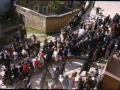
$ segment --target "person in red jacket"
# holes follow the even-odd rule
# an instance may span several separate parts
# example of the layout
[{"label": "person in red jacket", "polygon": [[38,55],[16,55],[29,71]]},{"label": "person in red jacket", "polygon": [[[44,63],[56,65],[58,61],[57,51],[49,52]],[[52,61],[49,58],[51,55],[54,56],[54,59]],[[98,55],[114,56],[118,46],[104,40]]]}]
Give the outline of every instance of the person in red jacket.
[{"label": "person in red jacket", "polygon": [[40,60],[39,62],[38,57],[37,57],[33,60],[33,64],[35,72],[37,72],[40,65]]},{"label": "person in red jacket", "polygon": [[26,62],[23,66],[23,76],[26,77],[28,75],[29,67]]}]

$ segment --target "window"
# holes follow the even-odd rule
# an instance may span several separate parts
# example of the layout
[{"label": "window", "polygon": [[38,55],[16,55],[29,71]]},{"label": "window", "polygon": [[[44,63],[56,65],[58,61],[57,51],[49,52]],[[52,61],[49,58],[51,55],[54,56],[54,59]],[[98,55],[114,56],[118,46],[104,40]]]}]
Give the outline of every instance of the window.
[{"label": "window", "polygon": [[44,6],[43,9],[43,11],[42,11],[44,15],[46,15],[48,11],[48,6]]},{"label": "window", "polygon": [[27,5],[29,2],[30,1],[26,0]]},{"label": "window", "polygon": [[57,7],[59,6],[55,5],[55,9],[59,8]]},{"label": "window", "polygon": [[39,12],[39,5],[35,5],[34,8],[35,11],[38,12]]},{"label": "window", "polygon": [[67,1],[67,6],[71,8],[72,8],[73,4],[73,1]]}]

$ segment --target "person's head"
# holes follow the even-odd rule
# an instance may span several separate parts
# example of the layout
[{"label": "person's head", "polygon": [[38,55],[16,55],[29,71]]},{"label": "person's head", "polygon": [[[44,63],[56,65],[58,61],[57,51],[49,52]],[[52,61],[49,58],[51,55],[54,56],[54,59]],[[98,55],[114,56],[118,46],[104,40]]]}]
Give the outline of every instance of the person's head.
[{"label": "person's head", "polygon": [[54,51],[57,51],[57,48],[55,46]]},{"label": "person's head", "polygon": [[27,63],[24,64],[27,65]]},{"label": "person's head", "polygon": [[15,65],[13,65],[13,68],[15,68]]},{"label": "person's head", "polygon": [[78,72],[74,72],[76,78],[77,73]]},{"label": "person's head", "polygon": [[78,82],[82,81],[82,77],[79,77],[78,81],[80,81]]},{"label": "person's head", "polygon": [[65,78],[68,79],[68,75],[65,75]]},{"label": "person's head", "polygon": [[24,61],[21,61],[22,66],[24,63]]},{"label": "person's head", "polygon": [[89,85],[87,84],[86,83],[85,88],[89,88]]},{"label": "person's head", "polygon": [[20,66],[21,64],[22,63],[17,64]]},{"label": "person's head", "polygon": [[77,73],[78,72],[74,72],[72,75],[72,77],[76,77]]},{"label": "person's head", "polygon": [[35,59],[38,60],[38,57],[36,55]]},{"label": "person's head", "polygon": [[98,71],[98,68],[95,68],[96,71]]},{"label": "person's head", "polygon": [[51,87],[52,90],[54,88],[54,84],[52,84]]},{"label": "person's head", "polygon": [[57,66],[56,71],[59,71],[59,67],[58,68]]}]

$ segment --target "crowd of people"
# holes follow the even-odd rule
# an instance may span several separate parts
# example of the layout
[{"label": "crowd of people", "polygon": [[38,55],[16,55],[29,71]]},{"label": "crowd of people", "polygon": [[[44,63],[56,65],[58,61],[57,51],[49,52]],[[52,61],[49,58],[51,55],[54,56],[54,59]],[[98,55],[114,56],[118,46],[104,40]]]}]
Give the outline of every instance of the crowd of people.
[{"label": "crowd of people", "polygon": [[[101,57],[105,57],[108,58],[113,50],[115,46],[115,39],[119,37],[120,35],[120,25],[119,21],[120,17],[118,13],[117,12],[112,20],[109,15],[104,18],[98,17],[93,21],[86,21],[82,20],[82,16],[84,15],[84,6],[77,15],[76,13],[75,15],[61,31],[61,34],[59,38],[55,38],[53,42],[51,39],[49,43],[47,39],[44,40],[44,43],[42,47],[40,44],[41,43],[36,41],[36,37],[37,36],[33,35],[33,42],[29,43],[28,42],[22,43],[19,46],[14,44],[9,48],[7,48],[1,47],[0,56],[1,63],[4,64],[5,68],[4,70],[5,74],[3,78],[3,82],[5,85],[6,80],[9,80],[11,85],[13,83],[11,82],[16,82],[21,79],[24,79],[24,89],[29,89],[30,87],[30,80],[31,76],[33,73],[37,73],[53,63],[61,67],[57,67],[55,71],[54,70],[54,75],[53,80],[54,78],[54,84],[50,87],[46,87],[49,89],[71,89],[73,88],[81,90],[88,90],[92,89],[97,90],[101,90],[102,86],[102,83],[104,75],[100,75],[98,68],[95,68],[95,70],[91,72],[93,74],[88,74],[89,69],[93,63],[99,61]],[[71,55],[79,56],[80,58],[81,54],[88,54],[87,60],[83,65],[79,73],[75,72],[74,72],[70,78],[68,75],[64,76],[65,68],[65,64],[67,60],[69,60]],[[84,80],[81,76],[82,71],[86,70],[86,79]],[[75,78],[78,73],[80,76],[79,80],[76,83]],[[15,65],[16,61],[19,61],[17,60],[21,60],[21,61],[18,66]],[[24,40],[26,34],[23,34],[20,40]],[[63,79],[60,83],[59,76],[60,74]],[[77,27],[79,24],[80,28],[78,30]],[[19,43],[19,39],[17,36],[17,40]],[[10,65],[12,61],[13,65]],[[83,31],[81,35],[81,30]],[[25,28],[22,29],[25,30]],[[25,33],[24,30],[23,33]],[[29,59],[32,58],[32,60]]]}]

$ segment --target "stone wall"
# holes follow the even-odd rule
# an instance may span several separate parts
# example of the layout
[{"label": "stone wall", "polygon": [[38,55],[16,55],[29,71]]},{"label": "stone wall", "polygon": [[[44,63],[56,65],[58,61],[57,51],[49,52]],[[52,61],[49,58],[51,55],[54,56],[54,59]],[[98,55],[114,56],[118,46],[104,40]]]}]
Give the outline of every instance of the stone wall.
[{"label": "stone wall", "polygon": [[38,13],[34,11],[20,6],[15,4],[15,12],[16,10],[15,14],[16,12],[15,18],[16,16],[16,22],[19,23],[20,23],[26,26],[31,27],[36,29],[41,30],[46,33],[55,32],[61,31],[59,30],[64,27],[68,22],[70,19],[71,18],[73,17],[76,12],[78,12],[78,10],[76,10],[72,12],[73,11],[60,15],[56,15],[46,16]]},{"label": "stone wall", "polygon": [[20,24],[22,24],[26,26],[34,28],[42,31],[46,33],[57,32],[61,30],[61,28],[63,28],[74,15],[76,13],[80,10],[78,9],[77,9],[73,11],[59,15],[54,15],[46,16],[38,13],[34,11],[29,9],[15,4],[14,6],[15,12],[16,22]]},{"label": "stone wall", "polygon": [[21,23],[26,26],[41,30],[45,32],[46,30],[46,25],[45,27],[46,23],[45,15],[40,14],[34,11],[21,6],[15,4],[14,6],[16,6],[14,8],[16,12],[15,11],[16,15],[16,21],[18,21],[18,23]]},{"label": "stone wall", "polygon": [[14,38],[14,35],[17,30],[23,27],[22,26],[21,24],[19,25],[18,25],[8,28],[2,30],[1,32],[2,34],[0,35],[2,35],[0,39],[0,46],[2,46],[6,44],[8,44],[12,42],[13,42]]},{"label": "stone wall", "polygon": [[76,11],[71,12],[73,11],[60,15],[48,16],[46,16],[46,33],[57,32],[61,30],[61,28],[63,28],[74,15],[74,14],[78,12],[78,10],[74,10]]}]

